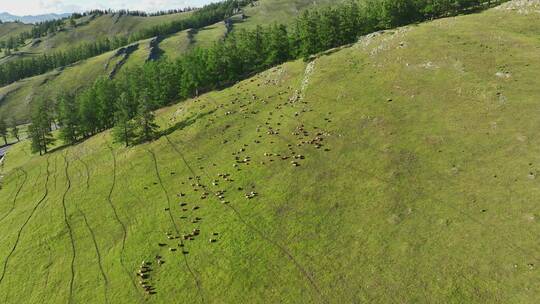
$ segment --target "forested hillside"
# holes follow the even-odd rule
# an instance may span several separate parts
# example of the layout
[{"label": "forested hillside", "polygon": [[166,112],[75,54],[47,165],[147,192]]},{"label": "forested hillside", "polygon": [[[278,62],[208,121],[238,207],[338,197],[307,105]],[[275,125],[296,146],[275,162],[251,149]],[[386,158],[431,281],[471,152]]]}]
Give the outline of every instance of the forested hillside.
[{"label": "forested hillside", "polygon": [[50,132],[49,126],[57,120],[63,127],[61,136],[65,143],[72,144],[113,127],[119,128],[123,132],[117,132],[119,141],[127,144],[150,140],[154,137],[146,130],[138,137],[131,134],[131,120],[145,120],[146,112],[168,105],[179,100],[197,96],[201,93],[221,88],[234,83],[251,75],[292,59],[302,58],[306,60],[318,53],[355,42],[358,36],[416,21],[484,8],[486,4],[469,1],[457,7],[437,8],[430,8],[427,1],[414,2],[404,1],[412,6],[406,9],[384,1],[374,0],[363,3],[351,1],[305,11],[288,26],[275,23],[265,26],[258,26],[253,29],[229,32],[225,38],[210,46],[196,48],[187,52],[175,61],[168,60],[150,61],[143,66],[129,70],[119,78],[100,81],[80,93],[64,92],[57,100],[45,99],[38,102],[39,109],[32,118],[35,152],[47,153],[47,136]]},{"label": "forested hillside", "polygon": [[[267,8],[274,5],[280,8],[285,4],[274,0],[264,0],[245,5],[242,10],[233,12],[233,26],[227,30],[224,22],[215,23],[197,30],[190,29],[173,34],[161,36],[153,47],[148,47],[148,41],[136,42],[132,44],[141,46],[129,54],[116,55],[118,50],[111,51],[99,56],[102,60],[95,59],[79,62],[65,69],[49,72],[43,75],[26,79],[0,88],[0,114],[10,112],[16,120],[22,122],[30,120],[30,105],[44,96],[56,98],[60,93],[69,93],[76,92],[83,88],[90,86],[98,77],[111,75],[108,69],[116,64],[107,64],[107,62],[119,62],[118,68],[114,74],[118,75],[123,70],[130,67],[141,67],[147,60],[151,53],[160,57],[166,57],[170,59],[175,59],[182,56],[187,52],[197,47],[208,47],[226,36],[229,30],[235,31],[245,26],[251,28],[258,25],[264,25],[266,20],[294,22],[296,13],[312,7],[316,7],[320,5],[302,0],[289,1],[286,5],[291,8],[294,3],[295,10],[268,10]],[[78,17],[79,23],[89,19],[92,15]],[[249,17],[242,18],[241,14],[249,10]],[[73,71],[64,77],[56,77],[65,73],[63,71]],[[102,15],[103,20],[110,20],[111,15]],[[77,74],[76,79],[68,75]],[[131,18],[134,16],[124,16],[123,18]],[[92,65],[91,69],[83,68]],[[125,62],[119,58],[126,58]],[[154,18],[152,17],[138,17],[142,18]],[[164,23],[169,26],[172,23]],[[259,17],[260,13],[264,17]],[[152,29],[156,31],[161,29]],[[152,59],[156,59],[155,55]],[[96,64],[99,60],[100,64]]]},{"label": "forested hillside", "polygon": [[1,22],[0,25],[0,41],[5,41],[8,37],[12,36],[16,36],[23,32],[25,32],[31,29],[32,27],[31,25],[15,22]]}]

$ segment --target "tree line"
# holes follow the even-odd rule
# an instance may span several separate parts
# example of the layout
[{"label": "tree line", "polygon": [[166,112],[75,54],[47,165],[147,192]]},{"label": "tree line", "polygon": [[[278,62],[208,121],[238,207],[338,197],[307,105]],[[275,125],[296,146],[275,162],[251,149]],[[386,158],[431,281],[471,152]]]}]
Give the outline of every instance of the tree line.
[{"label": "tree line", "polygon": [[6,85],[25,78],[45,73],[59,67],[64,67],[75,62],[96,56],[134,42],[157,36],[162,36],[171,34],[191,28],[198,29],[213,24],[233,15],[242,7],[249,3],[253,3],[253,0],[228,0],[223,2],[207,5],[200,9],[195,11],[192,15],[184,19],[167,23],[142,30],[129,36],[119,36],[111,38],[104,38],[92,43],[84,43],[78,46],[65,51],[60,51],[25,59],[12,60],[4,64],[0,65],[0,86]]},{"label": "tree line", "polygon": [[[47,144],[52,138],[50,131],[51,122],[56,121],[60,127],[60,138],[67,144],[72,144],[107,129],[112,128],[115,142],[123,142],[126,146],[153,139],[158,135],[152,110],[195,96],[201,93],[223,87],[248,77],[253,74],[293,59],[306,58],[325,50],[355,42],[360,35],[409,23],[457,13],[479,7],[480,2],[475,0],[370,0],[361,2],[351,0],[329,8],[306,10],[289,26],[277,24],[264,27],[259,26],[252,30],[233,31],[224,40],[214,43],[213,47],[193,49],[177,60],[171,61],[164,58],[126,71],[113,80],[99,79],[90,87],[75,94],[62,94],[53,106],[47,101],[40,102],[32,120],[32,127],[43,132],[30,136],[42,145],[36,152],[45,152]],[[453,4],[445,7],[440,3],[451,3]]]},{"label": "tree line", "polygon": [[136,10],[125,10],[123,9],[119,10],[115,10],[111,9],[103,10],[96,9],[87,11],[82,13],[75,13],[71,16],[75,19],[79,19],[83,17],[94,15],[94,16],[111,15],[130,16],[147,17],[151,17],[182,13],[196,10],[196,8],[191,7],[187,7],[183,9],[177,9],[161,10],[149,13],[147,12]]},{"label": "tree line", "polygon": [[20,131],[18,126],[15,120],[13,119],[8,122],[10,123],[7,122],[5,118],[0,116],[0,138],[2,138],[4,142],[4,145],[8,145],[8,135],[10,135],[18,141],[16,142],[20,141],[19,131]]},{"label": "tree line", "polygon": [[0,41],[0,50],[4,49],[7,56],[10,54],[12,50],[18,50],[18,48],[24,45],[27,39],[37,39],[52,33],[63,30],[65,25],[64,21],[68,18],[45,21],[34,24],[32,28],[28,31],[20,33],[16,36],[11,36],[5,40]]},{"label": "tree line", "polygon": [[[196,10],[196,8],[188,7],[183,9],[177,9],[163,10],[150,13],[136,10],[92,10],[82,13],[73,13],[71,16],[60,19],[50,20],[36,23],[30,30],[19,34],[16,36],[11,36],[5,40],[0,41],[0,51],[5,50],[6,55],[10,55],[12,51],[16,51],[25,44],[27,39],[37,39],[65,29],[67,20],[69,25],[76,27],[77,25],[75,20],[88,16],[116,15],[123,16],[153,17],[188,12]],[[4,23],[0,19],[0,24]]]}]

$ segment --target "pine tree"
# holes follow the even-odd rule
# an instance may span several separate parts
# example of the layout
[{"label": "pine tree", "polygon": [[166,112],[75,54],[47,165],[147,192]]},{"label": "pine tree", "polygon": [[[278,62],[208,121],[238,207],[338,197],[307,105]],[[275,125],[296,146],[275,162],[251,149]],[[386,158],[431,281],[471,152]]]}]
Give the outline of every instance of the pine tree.
[{"label": "pine tree", "polygon": [[96,115],[97,113],[98,122],[97,129],[103,130],[112,127],[114,124],[114,117],[115,111],[114,106],[114,102],[116,99],[116,89],[113,82],[106,78],[98,78],[93,87],[95,94],[97,108]]},{"label": "pine tree", "polygon": [[41,143],[41,139],[40,130],[39,126],[37,122],[32,122],[28,127],[28,137],[30,138],[31,142],[31,149],[32,153],[37,153],[39,152],[41,156],[43,152],[43,151]]},{"label": "pine tree", "polygon": [[155,117],[153,111],[153,105],[148,96],[148,92],[144,91],[140,98],[136,119],[139,132],[139,141],[145,142],[153,140],[157,135],[157,131],[158,127],[155,123]]},{"label": "pine tree", "polygon": [[8,144],[7,139],[8,132],[7,127],[7,125],[5,119],[2,117],[0,117],[0,137],[2,137],[6,145]]},{"label": "pine tree", "polygon": [[19,129],[15,120],[13,119],[10,124],[11,128],[10,132],[12,137],[16,138],[17,142],[20,142]]},{"label": "pine tree", "polygon": [[84,137],[88,137],[97,133],[98,129],[98,106],[95,91],[91,89],[85,91],[81,94],[77,96],[79,123],[81,132]]},{"label": "pine tree", "polygon": [[60,130],[60,138],[67,144],[72,144],[76,143],[79,137],[79,122],[78,109],[76,101],[74,96],[69,94],[65,94],[59,98],[58,106],[59,108],[59,119],[61,127]]},{"label": "pine tree", "polygon": [[322,50],[330,49],[335,47],[339,45],[339,36],[340,32],[339,23],[339,18],[336,10],[332,9],[327,9],[322,11],[320,15],[320,19],[318,28],[319,38],[319,43]]},{"label": "pine tree", "polygon": [[268,44],[268,56],[266,59],[266,65],[271,66],[276,64],[280,64],[286,61],[290,58],[290,50],[291,48],[289,42],[287,30],[286,26],[274,24],[270,29],[269,39]]},{"label": "pine tree", "polygon": [[130,145],[131,141],[135,136],[135,126],[130,114],[130,104],[126,93],[122,93],[116,104],[117,109],[115,113],[115,126],[112,133],[115,142],[120,142],[124,143],[127,148]]},{"label": "pine tree", "polygon": [[32,121],[28,129],[29,131],[29,136],[31,140],[32,153],[40,153],[40,155],[46,154],[48,151],[48,146],[54,143],[55,139],[52,135],[51,128],[50,108],[46,100],[42,100],[38,102],[37,107],[32,116]]},{"label": "pine tree", "polygon": [[320,38],[318,35],[318,30],[320,22],[320,17],[319,12],[315,11],[305,11],[301,17],[298,20],[299,35],[301,43],[300,46],[300,54],[305,60],[311,55],[318,53],[321,49],[320,44]]}]

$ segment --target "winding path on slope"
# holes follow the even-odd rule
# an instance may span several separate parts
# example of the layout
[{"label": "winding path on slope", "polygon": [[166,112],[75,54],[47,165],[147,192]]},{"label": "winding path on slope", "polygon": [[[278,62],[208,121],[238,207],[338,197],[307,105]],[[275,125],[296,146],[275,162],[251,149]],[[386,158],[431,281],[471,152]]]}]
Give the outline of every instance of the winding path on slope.
[{"label": "winding path on slope", "polygon": [[69,162],[67,159],[67,155],[63,155],[64,160],[65,176],[66,174],[67,185],[66,189],[63,194],[62,199],[63,212],[64,218],[64,222],[68,231],[70,239],[71,251],[72,256],[70,266],[70,279],[69,290],[68,303],[73,303],[73,289],[75,277],[75,267],[76,251],[72,228],[68,218],[66,203],[66,199],[67,195],[71,188],[71,180],[69,174]]},{"label": "winding path on slope", "polygon": [[[85,225],[91,237],[96,254],[98,267],[103,281],[105,303],[110,303],[109,298],[109,281],[103,267],[101,252],[98,245],[94,230],[92,228],[84,211],[77,204],[77,210],[82,217]],[[90,172],[88,164],[85,161],[84,162],[78,154],[75,159],[80,162],[84,166],[85,170],[85,183],[87,192],[90,188]]]},{"label": "winding path on slope", "polygon": [[[179,234],[179,230],[175,222],[171,212],[170,205],[170,197],[168,192],[164,186],[162,180],[159,170],[157,159],[155,154],[152,150],[148,150],[152,157],[153,162],[156,175],[158,179],[160,186],[166,197],[168,206],[168,213],[177,235]],[[205,298],[204,293],[202,289],[200,281],[190,266],[186,256],[186,254],[182,254],[185,265],[188,270],[195,281],[198,293],[201,298],[201,302],[205,304]],[[184,245],[184,241],[181,239],[180,241],[182,245]]]},{"label": "winding path on slope", "polygon": [[50,174],[49,167],[50,166],[49,157],[47,157],[47,172],[45,186],[45,190],[43,196],[37,201],[32,210],[30,214],[25,221],[18,230],[17,237],[15,242],[7,257],[4,259],[3,268],[2,272],[0,276],[0,286],[4,279],[9,265],[9,261],[16,249],[20,241],[21,236],[23,233],[26,227],[42,203],[47,199],[49,192],[48,186]]},{"label": "winding path on slope", "polygon": [[[288,249],[281,245],[276,241],[272,239],[265,234],[247,221],[244,218],[238,210],[229,204],[220,204],[231,210],[238,219],[241,222],[249,229],[256,233],[259,237],[270,244],[276,248],[289,260],[290,260],[308,282],[309,284],[317,294],[323,303],[330,303],[323,294],[315,281],[309,273],[302,264],[298,262],[297,257],[296,259]],[[169,138],[165,136],[167,140],[173,149],[182,159],[182,160],[191,172],[195,175],[197,175],[192,168],[188,163],[184,155]],[[209,181],[212,181],[211,177],[203,170],[202,172]],[[225,190],[229,190],[233,188],[232,184]]]},{"label": "winding path on slope", "polygon": [[13,201],[12,199],[12,204],[10,208],[0,219],[0,223],[12,213],[15,207],[17,199],[22,189],[26,183],[28,175],[26,171],[24,169],[20,168],[18,168],[17,171],[20,171],[24,177],[22,182],[17,189]]},{"label": "winding path on slope", "polygon": [[115,220],[121,227],[122,231],[122,244],[120,256],[120,262],[123,269],[125,273],[128,277],[135,292],[138,296],[139,302],[143,300],[142,296],[138,290],[135,282],[131,273],[125,264],[124,258],[125,250],[125,245],[127,237],[127,229],[125,224],[119,217],[116,208],[113,203],[112,198],[113,193],[116,187],[116,183],[117,165],[116,156],[112,147],[108,146],[109,149],[113,158],[113,175],[112,184],[109,192],[107,197],[107,201],[110,207],[114,214]]}]

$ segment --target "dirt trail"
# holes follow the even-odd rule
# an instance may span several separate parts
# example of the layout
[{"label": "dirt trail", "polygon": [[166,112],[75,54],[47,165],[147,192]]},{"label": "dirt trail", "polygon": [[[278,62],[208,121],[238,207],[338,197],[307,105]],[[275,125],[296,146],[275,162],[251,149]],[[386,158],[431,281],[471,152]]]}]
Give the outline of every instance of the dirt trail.
[{"label": "dirt trail", "polygon": [[[329,303],[328,299],[322,293],[315,280],[297,259],[290,252],[286,247],[281,245],[276,241],[266,235],[255,226],[246,221],[240,213],[233,207],[229,204],[224,205],[229,208],[244,225],[253,231],[263,239],[281,251],[295,266],[309,283],[311,287],[315,290],[322,303]],[[305,71],[301,89],[297,91],[302,93],[303,95],[308,86],[310,79],[314,72],[315,68],[315,59],[311,65],[307,66]],[[283,136],[279,134],[276,136],[286,143],[293,145],[296,144]],[[264,123],[252,117],[249,118],[263,126]],[[307,149],[302,148],[307,155],[313,153]],[[202,173],[210,180],[211,180],[210,176],[205,172]],[[233,188],[233,184],[226,189],[227,191]],[[289,100],[294,103],[295,100]],[[294,121],[298,121],[295,118]]]},{"label": "dirt trail", "polygon": [[111,187],[107,197],[107,201],[110,207],[113,212],[116,222],[121,226],[122,230],[122,244],[120,256],[120,262],[123,269],[125,273],[128,277],[134,290],[139,296],[138,298],[140,303],[142,300],[142,296],[137,288],[137,286],[133,278],[132,273],[129,269],[125,264],[124,258],[125,252],[125,245],[127,237],[127,230],[126,226],[119,217],[116,208],[113,203],[112,199],[112,195],[115,189],[116,185],[116,175],[117,167],[116,156],[113,149],[109,146],[110,151],[113,158],[113,178]]},{"label": "dirt trail", "polygon": [[[148,150],[152,157],[154,165],[156,175],[158,179],[160,185],[167,199],[168,207],[168,214],[177,234],[179,234],[179,230],[175,222],[170,209],[170,197],[168,192],[164,186],[160,174],[156,156],[154,152],[150,150]],[[192,276],[196,284],[197,289],[199,294],[201,298],[201,302],[205,304],[205,299],[200,280],[198,278],[195,273],[190,266],[185,254],[182,254],[184,262],[186,267]],[[184,244],[183,240],[180,240],[181,244]]]},{"label": "dirt trail", "polygon": [[[275,247],[291,261],[309,283],[311,287],[315,290],[318,295],[323,303],[328,303],[328,300],[324,296],[313,278],[309,274],[306,270],[297,260],[286,248],[275,241],[266,235],[258,229],[253,225],[246,221],[242,215],[233,207],[229,204],[225,204],[224,206],[231,210],[238,219],[249,229],[256,233],[262,239],[269,243]],[[197,175],[190,165],[189,165],[184,156],[181,152],[167,136],[166,138],[167,140],[172,147],[179,155],[182,159],[185,164],[188,168],[195,176]],[[202,172],[205,177],[210,181],[212,180],[210,176],[203,170]],[[235,185],[231,185],[225,189],[227,191],[232,189]],[[220,203],[219,205],[224,205]]]},{"label": "dirt trail", "polygon": [[15,194],[14,198],[12,202],[12,206],[10,208],[0,219],[0,223],[12,213],[15,207],[17,199],[22,189],[26,183],[28,175],[26,171],[24,169],[20,168],[16,169],[21,172],[24,177],[22,182],[19,186]]},{"label": "dirt trail", "polygon": [[88,190],[90,187],[90,174],[89,165],[79,157],[77,157],[77,160],[82,163],[85,168],[86,178],[86,189]]},{"label": "dirt trail", "polygon": [[72,255],[70,267],[71,274],[70,281],[69,295],[68,299],[68,303],[73,303],[73,289],[75,277],[75,267],[76,251],[72,228],[68,218],[66,203],[66,198],[71,188],[71,180],[69,174],[69,162],[66,155],[63,155],[64,160],[65,176],[66,174],[67,185],[66,189],[63,194],[62,199],[63,212],[64,216],[64,221],[69,233]]},{"label": "dirt trail", "polygon": [[[88,219],[86,215],[82,209],[77,205],[76,205],[78,213],[82,216],[85,225],[91,237],[96,254],[98,267],[103,281],[105,303],[110,303],[109,298],[109,281],[103,267],[102,262],[101,254],[94,231],[89,223]],[[76,160],[83,164],[86,174],[85,185],[86,183],[86,189],[88,190],[90,186],[90,174],[88,164],[81,159],[79,155],[75,155]]]},{"label": "dirt trail", "polygon": [[109,304],[109,281],[103,267],[102,262],[101,254],[99,248],[96,238],[95,234],[89,223],[87,218],[84,212],[82,212],[79,208],[79,212],[83,218],[85,225],[91,236],[93,242],[94,248],[96,252],[98,265],[100,272],[101,275],[104,282],[104,292],[105,302]]},{"label": "dirt trail", "polygon": [[48,156],[47,158],[47,172],[45,186],[45,190],[43,195],[34,206],[30,214],[22,225],[18,231],[16,240],[13,246],[8,255],[4,260],[2,273],[0,276],[0,286],[4,279],[9,265],[9,261],[19,244],[21,236],[30,220],[34,215],[36,211],[45,200],[47,199],[49,192],[48,186],[50,174],[49,169],[50,164]]}]

